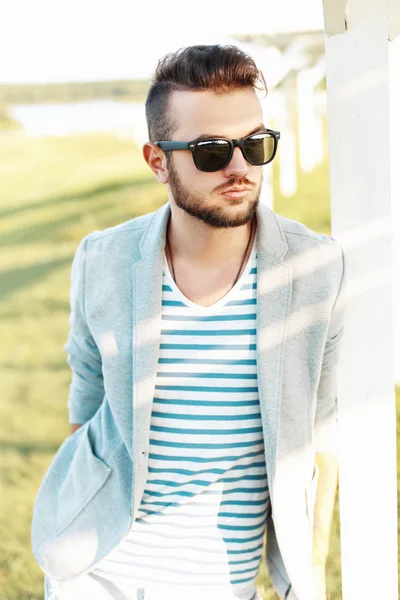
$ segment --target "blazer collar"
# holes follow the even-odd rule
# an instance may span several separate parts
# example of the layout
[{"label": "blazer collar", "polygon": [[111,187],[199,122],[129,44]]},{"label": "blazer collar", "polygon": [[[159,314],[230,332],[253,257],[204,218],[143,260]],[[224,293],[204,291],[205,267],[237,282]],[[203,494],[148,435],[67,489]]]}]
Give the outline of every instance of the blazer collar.
[{"label": "blazer collar", "polygon": [[[281,261],[287,252],[288,246],[284,234],[276,216],[273,211],[264,204],[260,203],[257,208],[257,251],[262,261],[266,260],[268,263]],[[144,233],[140,243],[139,249],[143,259],[153,253],[162,253],[166,243],[166,231],[169,217],[171,212],[170,203],[168,202],[155,212]]]}]

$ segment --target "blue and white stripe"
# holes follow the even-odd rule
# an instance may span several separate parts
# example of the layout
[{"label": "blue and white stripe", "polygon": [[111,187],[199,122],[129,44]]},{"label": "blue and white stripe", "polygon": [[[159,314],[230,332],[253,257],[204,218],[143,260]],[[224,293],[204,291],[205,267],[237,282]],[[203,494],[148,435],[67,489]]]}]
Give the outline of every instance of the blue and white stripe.
[{"label": "blue and white stripe", "polygon": [[94,570],[94,574],[138,588],[158,584],[162,586],[180,586],[186,590],[200,589],[211,596],[247,600],[254,595],[256,578],[260,564],[269,498],[257,380],[256,333],[257,254],[254,245],[244,272],[234,287],[221,300],[209,307],[198,306],[184,296],[172,279],[166,259],[164,263],[162,305],[162,327],[158,366],[151,418],[148,475],[138,516],[126,540],[109,554]]}]

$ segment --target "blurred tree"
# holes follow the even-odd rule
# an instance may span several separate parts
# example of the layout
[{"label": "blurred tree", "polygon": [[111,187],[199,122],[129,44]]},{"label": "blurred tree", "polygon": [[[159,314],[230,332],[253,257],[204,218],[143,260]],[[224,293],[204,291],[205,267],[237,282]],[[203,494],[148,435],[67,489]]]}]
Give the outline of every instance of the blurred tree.
[{"label": "blurred tree", "polygon": [[22,126],[20,122],[12,118],[9,113],[5,104],[0,103],[0,132],[4,131],[22,129]]}]

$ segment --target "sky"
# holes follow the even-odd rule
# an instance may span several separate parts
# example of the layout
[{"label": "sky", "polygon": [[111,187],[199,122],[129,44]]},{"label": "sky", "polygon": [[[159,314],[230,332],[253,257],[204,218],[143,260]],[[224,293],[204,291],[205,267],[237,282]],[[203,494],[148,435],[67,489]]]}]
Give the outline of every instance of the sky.
[{"label": "sky", "polygon": [[270,33],[323,29],[322,0],[200,0],[196,2],[177,0],[155,0],[141,3],[137,0],[6,0],[2,5],[0,28],[0,83],[36,83],[122,79],[150,79],[160,57],[185,45],[217,43],[235,43],[230,36],[236,33]]}]

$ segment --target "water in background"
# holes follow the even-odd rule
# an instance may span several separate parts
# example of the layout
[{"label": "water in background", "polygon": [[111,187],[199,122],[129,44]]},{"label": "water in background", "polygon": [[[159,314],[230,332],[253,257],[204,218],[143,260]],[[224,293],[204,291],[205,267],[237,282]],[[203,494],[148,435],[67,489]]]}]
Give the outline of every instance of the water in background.
[{"label": "water in background", "polygon": [[76,133],[108,131],[134,138],[140,145],[148,140],[144,103],[134,102],[121,102],[110,100],[93,101],[59,104],[48,104],[14,105],[9,107],[9,114],[22,124],[26,134],[30,136],[57,135],[67,135]]}]

